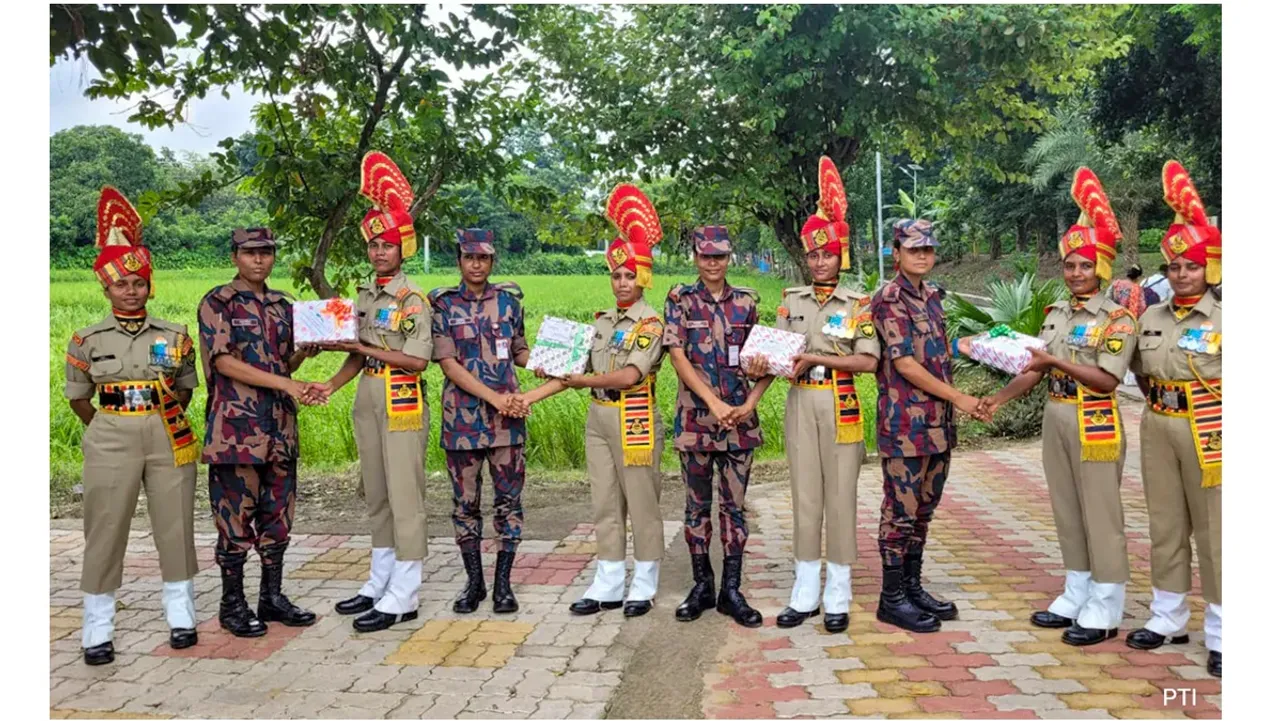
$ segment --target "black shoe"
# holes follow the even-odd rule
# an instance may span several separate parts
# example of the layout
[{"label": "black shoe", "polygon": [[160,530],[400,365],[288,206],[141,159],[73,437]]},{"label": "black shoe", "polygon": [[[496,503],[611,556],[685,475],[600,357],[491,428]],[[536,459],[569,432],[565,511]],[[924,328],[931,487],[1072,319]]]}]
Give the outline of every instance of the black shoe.
[{"label": "black shoe", "polygon": [[1217,678],[1221,678],[1222,674],[1222,653],[1218,651],[1210,651],[1207,666],[1207,670],[1209,674]]},{"label": "black shoe", "polygon": [[1085,628],[1074,624],[1062,633],[1062,641],[1068,645],[1079,646],[1093,645],[1117,637],[1119,628],[1104,629]]},{"label": "black shoe", "polygon": [[624,611],[624,616],[630,618],[638,617],[647,614],[653,607],[653,602],[650,600],[642,601],[629,601],[625,602]]},{"label": "black shoe", "polygon": [[83,653],[84,663],[92,666],[108,664],[114,662],[114,649],[112,641],[110,641],[88,648],[83,649]]},{"label": "black shoe", "polygon": [[927,633],[939,631],[942,623],[938,617],[919,608],[907,599],[903,585],[903,566],[882,566],[882,587],[877,610],[877,619],[908,631],[919,633]]},{"label": "black shoe", "polygon": [[953,602],[937,599],[930,595],[921,585],[921,573],[923,561],[923,552],[919,554],[909,554],[905,557],[903,583],[903,588],[908,600],[919,609],[935,616],[940,620],[955,620],[958,616],[958,610]]},{"label": "black shoe", "polygon": [[1167,642],[1176,645],[1188,644],[1190,635],[1182,635],[1169,637],[1141,627],[1130,632],[1126,635],[1126,646],[1141,650],[1150,650],[1158,648]]},{"label": "black shoe", "polygon": [[418,616],[417,610],[400,615],[381,612],[375,609],[356,619],[353,623],[354,630],[361,633],[373,632],[387,629],[398,623],[415,620]]},{"label": "black shoe", "polygon": [[498,551],[497,560],[495,570],[493,604],[494,613],[503,614],[515,613],[519,607],[518,602],[511,588],[509,579],[515,556],[515,551]]},{"label": "black shoe", "polygon": [[849,623],[849,616],[846,612],[839,614],[825,614],[823,620],[824,629],[830,633],[840,633],[847,630]]},{"label": "black shoe", "polygon": [[335,611],[341,615],[351,615],[363,613],[373,609],[376,601],[372,598],[358,594],[346,600],[340,601],[335,604]]},{"label": "black shoe", "polygon": [[196,629],[192,628],[175,628],[171,629],[169,643],[170,647],[174,649],[184,649],[198,644],[198,635]]},{"label": "black shoe", "polygon": [[313,625],[317,618],[314,612],[297,607],[281,590],[284,567],[283,557],[288,543],[275,543],[262,551],[262,572],[258,605],[258,617],[263,622],[278,622],[291,627],[304,627]]},{"label": "black shoe", "polygon": [[691,554],[691,562],[693,573],[694,585],[684,601],[676,609],[675,616],[678,621],[692,621],[698,619],[704,611],[716,607],[715,580],[709,554]]},{"label": "black shoe", "polygon": [[1075,623],[1073,619],[1065,617],[1046,610],[1033,613],[1030,618],[1031,623],[1037,627],[1054,629],[1059,628],[1069,628]]},{"label": "black shoe", "polygon": [[750,628],[760,627],[763,622],[762,615],[748,604],[746,599],[739,590],[743,558],[743,555],[725,556],[723,564],[721,589],[716,602],[716,611],[731,617],[740,625]]},{"label": "black shoe", "polygon": [[810,618],[817,616],[820,612],[819,608],[808,612],[799,612],[788,606],[777,616],[777,626],[781,628],[792,628],[800,625]]},{"label": "black shoe", "polygon": [[592,615],[602,610],[614,610],[623,607],[623,601],[607,601],[603,602],[592,599],[582,598],[570,604],[569,609],[572,614],[579,615]]},{"label": "black shoe", "polygon": [[484,579],[480,552],[478,548],[462,551],[462,560],[467,576],[467,583],[457,596],[453,605],[453,612],[458,613],[468,614],[474,612],[478,609],[479,605],[487,596],[487,591]]},{"label": "black shoe", "polygon": [[267,633],[267,626],[255,616],[246,601],[243,588],[243,568],[245,561],[245,554],[219,554],[217,560],[220,567],[222,586],[222,596],[220,601],[219,620],[221,627],[237,637],[259,637]]}]

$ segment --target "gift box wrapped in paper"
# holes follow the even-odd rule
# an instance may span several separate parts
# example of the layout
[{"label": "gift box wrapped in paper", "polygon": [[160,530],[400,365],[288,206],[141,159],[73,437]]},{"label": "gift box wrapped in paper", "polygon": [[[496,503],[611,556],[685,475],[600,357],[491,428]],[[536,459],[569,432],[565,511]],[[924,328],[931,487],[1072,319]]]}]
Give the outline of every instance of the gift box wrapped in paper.
[{"label": "gift box wrapped in paper", "polygon": [[970,358],[988,367],[1014,375],[1021,373],[1031,361],[1030,349],[1045,350],[1046,343],[1038,338],[1014,331],[1003,325],[998,325],[987,333],[976,336],[970,341]]},{"label": "gift box wrapped in paper", "polygon": [[357,325],[354,301],[340,298],[332,298],[327,300],[303,301],[296,301],[292,303],[294,337],[296,344],[314,344],[357,340]]},{"label": "gift box wrapped in paper", "polygon": [[761,325],[754,325],[740,353],[743,361],[758,355],[764,356],[767,362],[770,374],[790,378],[793,365],[792,357],[804,351],[806,344],[805,335]]},{"label": "gift box wrapped in paper", "polygon": [[545,316],[539,330],[527,364],[527,370],[541,369],[549,376],[560,377],[584,372],[588,360],[594,335],[593,326],[555,317]]}]

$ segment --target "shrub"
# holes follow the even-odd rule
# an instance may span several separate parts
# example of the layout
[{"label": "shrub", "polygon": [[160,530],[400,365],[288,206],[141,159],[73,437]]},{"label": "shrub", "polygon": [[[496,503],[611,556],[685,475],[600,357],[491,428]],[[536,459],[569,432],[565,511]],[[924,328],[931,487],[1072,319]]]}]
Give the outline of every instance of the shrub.
[{"label": "shrub", "polygon": [[[959,430],[961,441],[979,437],[999,437],[1017,439],[1040,437],[1044,410],[1047,397],[1046,382],[1043,381],[1025,395],[1009,402],[999,409],[990,424],[984,424],[962,415]],[[955,369],[954,379],[956,387],[964,392],[979,398],[991,395],[1000,390],[1010,380],[1009,376],[972,364]]]}]

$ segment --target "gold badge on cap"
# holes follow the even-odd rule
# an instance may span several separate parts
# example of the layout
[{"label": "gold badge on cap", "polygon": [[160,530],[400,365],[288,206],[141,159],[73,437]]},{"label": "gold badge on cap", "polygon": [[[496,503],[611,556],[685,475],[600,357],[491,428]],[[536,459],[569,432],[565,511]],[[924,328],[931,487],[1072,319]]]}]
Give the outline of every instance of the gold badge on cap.
[{"label": "gold badge on cap", "polygon": [[134,253],[129,253],[124,256],[123,263],[123,267],[128,271],[132,273],[138,271],[142,266],[141,262]]}]

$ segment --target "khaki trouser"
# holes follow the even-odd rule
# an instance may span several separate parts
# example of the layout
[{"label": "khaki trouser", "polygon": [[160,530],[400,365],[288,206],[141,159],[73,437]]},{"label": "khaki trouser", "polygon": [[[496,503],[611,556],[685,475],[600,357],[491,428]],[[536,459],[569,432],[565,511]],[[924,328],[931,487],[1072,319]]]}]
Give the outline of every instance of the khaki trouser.
[{"label": "khaki trouser", "polygon": [[1147,408],[1141,423],[1142,444],[1141,453],[1142,476],[1150,524],[1152,585],[1163,591],[1186,594],[1191,590],[1191,537],[1194,532],[1204,598],[1208,603],[1221,604],[1221,559],[1222,537],[1221,512],[1221,486],[1203,489],[1195,442],[1188,419],[1161,415]]},{"label": "khaki trouser", "polygon": [[423,560],[427,555],[427,524],[424,504],[426,447],[429,439],[429,411],[423,398],[422,429],[415,431],[388,431],[385,377],[361,374],[353,410],[354,430],[368,510],[372,526],[372,547],[377,548],[394,548],[399,561]]},{"label": "khaki trouser", "polygon": [[841,565],[852,565],[856,559],[856,497],[858,476],[865,456],[864,443],[836,444],[835,396],[831,388],[801,388],[793,385],[788,392],[785,414],[785,430],[792,491],[794,555],[798,561],[816,561],[822,558],[821,540],[824,517],[826,522],[827,561]]},{"label": "khaki trouser", "polygon": [[660,462],[664,443],[663,428],[660,415],[655,405],[651,430],[654,441],[651,464],[647,466],[624,466],[621,436],[620,408],[592,401],[588,410],[585,437],[587,471],[591,482],[591,491],[598,557],[607,561],[623,561],[626,557],[626,520],[630,514],[634,545],[633,554],[636,561],[658,561],[663,557],[665,549],[662,515],[659,504],[662,481]]},{"label": "khaki trouser", "polygon": [[1042,456],[1063,562],[1067,570],[1090,572],[1095,583],[1126,583],[1130,577],[1120,487],[1126,441],[1122,428],[1119,460],[1112,462],[1082,461],[1077,404],[1049,399],[1045,407],[1042,430]]},{"label": "khaki trouser", "polygon": [[121,416],[100,411],[94,417],[83,437],[83,502],[85,549],[81,580],[81,591],[90,594],[112,593],[121,586],[128,534],[140,489],[145,486],[149,516],[164,583],[190,580],[198,571],[193,535],[196,463],[175,467],[172,446],[159,413],[142,416]]}]

